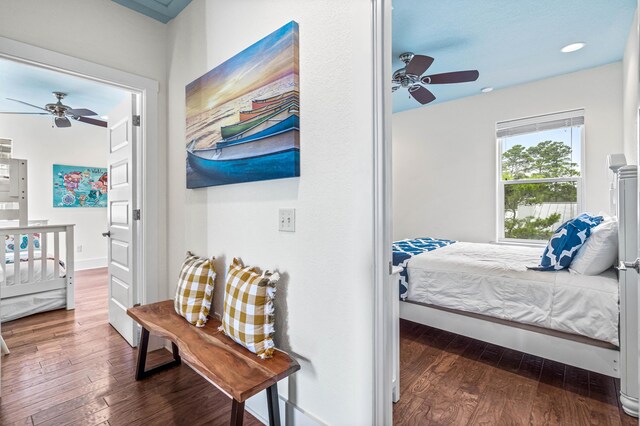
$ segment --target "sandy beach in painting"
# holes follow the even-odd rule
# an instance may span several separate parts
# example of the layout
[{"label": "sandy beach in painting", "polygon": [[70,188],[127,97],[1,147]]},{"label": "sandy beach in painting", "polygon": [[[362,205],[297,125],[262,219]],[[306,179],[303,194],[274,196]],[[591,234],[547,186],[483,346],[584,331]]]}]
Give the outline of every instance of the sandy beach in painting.
[{"label": "sandy beach in painting", "polygon": [[187,144],[195,141],[194,149],[200,149],[213,148],[217,142],[222,140],[220,129],[221,127],[233,124],[239,121],[239,111],[251,110],[251,101],[255,99],[261,99],[266,98],[293,90],[298,90],[298,86],[295,81],[294,75],[291,74],[265,86],[257,89],[247,94],[227,102],[221,106],[217,106],[187,118],[186,135]]}]

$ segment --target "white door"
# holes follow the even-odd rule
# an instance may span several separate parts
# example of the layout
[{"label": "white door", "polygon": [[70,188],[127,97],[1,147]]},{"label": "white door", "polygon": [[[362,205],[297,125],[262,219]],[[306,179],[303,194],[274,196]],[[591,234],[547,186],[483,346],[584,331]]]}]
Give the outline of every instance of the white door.
[{"label": "white door", "polygon": [[108,260],[109,322],[134,348],[138,343],[137,325],[126,313],[127,309],[137,303],[136,256],[135,237],[139,221],[134,220],[134,214],[136,195],[135,169],[136,161],[136,146],[139,139],[138,131],[139,127],[133,125],[133,117],[136,113],[136,95],[133,95],[129,98],[109,114],[109,125],[108,138],[109,145],[108,168],[108,231],[105,235],[108,239]]}]

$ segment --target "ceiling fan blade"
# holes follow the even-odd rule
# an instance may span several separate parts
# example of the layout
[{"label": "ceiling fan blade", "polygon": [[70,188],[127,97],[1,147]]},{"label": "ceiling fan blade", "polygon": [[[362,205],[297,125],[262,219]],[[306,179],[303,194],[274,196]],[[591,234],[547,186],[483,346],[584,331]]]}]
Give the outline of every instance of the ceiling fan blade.
[{"label": "ceiling fan blade", "polygon": [[433,62],[434,58],[428,56],[422,55],[415,55],[411,60],[406,66],[405,70],[406,74],[418,76],[422,75],[430,66]]},{"label": "ceiling fan blade", "polygon": [[55,117],[55,123],[56,127],[62,128],[71,127],[71,124],[68,118],[64,117],[65,118],[59,117]]},{"label": "ceiling fan blade", "polygon": [[85,123],[99,126],[107,128],[108,123],[105,121],[100,120],[81,116],[82,117],[73,117],[77,120]]},{"label": "ceiling fan blade", "polygon": [[423,86],[419,85],[414,85],[409,88],[409,92],[412,97],[420,103],[424,105],[429,103],[436,99],[435,95]]},{"label": "ceiling fan blade", "polygon": [[442,84],[459,83],[476,81],[479,76],[479,72],[476,70],[469,70],[467,71],[461,71],[436,74],[428,76],[422,77],[421,82],[425,84]]},{"label": "ceiling fan blade", "polygon": [[10,98],[5,98],[8,100],[9,100],[23,104],[29,106],[42,110],[48,113],[50,112],[47,110],[38,106],[34,105],[18,100]]},{"label": "ceiling fan blade", "polygon": [[69,109],[64,113],[74,116],[94,116],[98,115],[98,114],[88,109],[82,108],[78,109]]},{"label": "ceiling fan blade", "polygon": [[8,114],[27,115],[49,115],[49,113],[44,113],[28,112],[4,112],[0,111],[0,114]]}]

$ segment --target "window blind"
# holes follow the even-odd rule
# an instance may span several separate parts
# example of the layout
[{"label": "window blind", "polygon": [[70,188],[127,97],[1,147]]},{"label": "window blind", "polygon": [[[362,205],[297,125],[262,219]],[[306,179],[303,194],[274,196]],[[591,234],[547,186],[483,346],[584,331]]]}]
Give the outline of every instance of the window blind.
[{"label": "window blind", "polygon": [[584,109],[575,110],[515,120],[500,122],[496,123],[496,136],[500,138],[520,135],[542,131],[584,125]]}]

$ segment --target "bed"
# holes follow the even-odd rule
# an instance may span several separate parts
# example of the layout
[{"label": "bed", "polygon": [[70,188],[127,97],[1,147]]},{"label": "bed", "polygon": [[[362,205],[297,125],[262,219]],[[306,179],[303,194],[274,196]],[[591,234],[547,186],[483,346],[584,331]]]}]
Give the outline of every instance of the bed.
[{"label": "bed", "polygon": [[[429,238],[406,239],[394,243],[393,261],[400,300],[393,309],[399,317],[408,320],[621,379],[621,404],[628,414],[638,417],[638,299],[636,271],[622,267],[619,274],[613,268],[595,276],[582,275],[567,271],[540,271],[527,268],[539,264],[543,248],[519,245],[470,243]],[[636,259],[637,170],[635,166],[622,168],[618,178],[619,256],[621,260]],[[398,400],[399,362],[395,362],[394,401]]]},{"label": "bed", "polygon": [[27,161],[20,159],[0,159],[0,237],[6,244],[0,244],[0,259],[4,258],[4,262],[0,262],[0,323],[33,314],[59,308],[74,309],[74,224],[49,224],[45,221],[28,221],[28,196]]},{"label": "bed", "polygon": [[579,335],[619,346],[618,325],[618,279],[614,269],[597,276],[578,275],[567,270],[551,272],[531,270],[526,267],[539,264],[541,248],[506,245],[457,242],[431,252],[426,252],[413,257],[407,269],[411,279],[407,299],[412,302],[425,304],[497,318],[503,320]]}]

